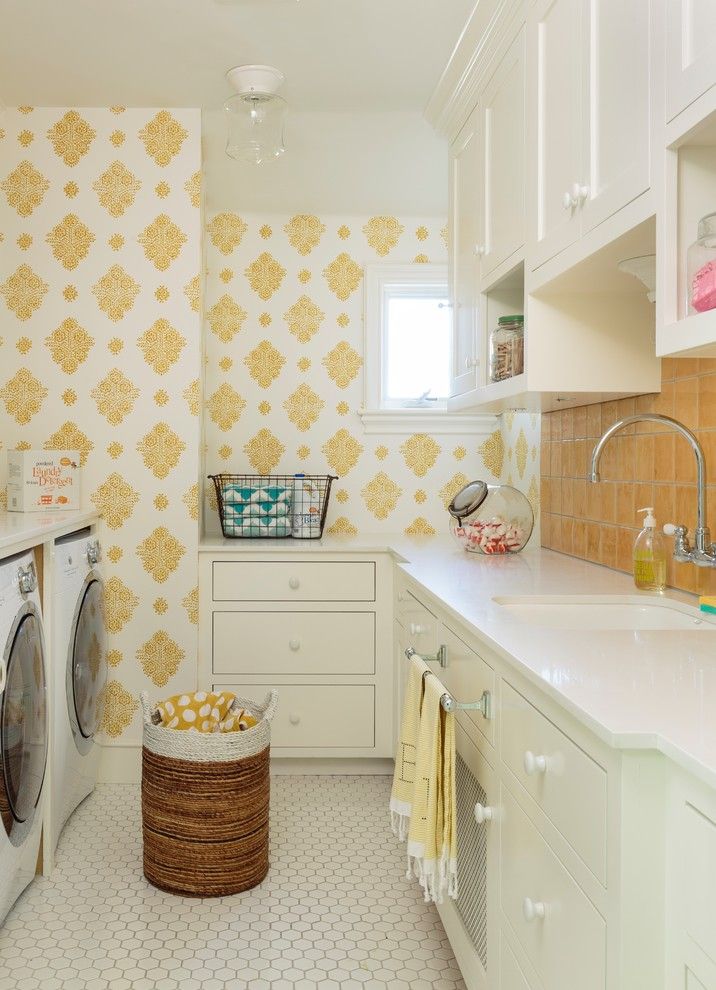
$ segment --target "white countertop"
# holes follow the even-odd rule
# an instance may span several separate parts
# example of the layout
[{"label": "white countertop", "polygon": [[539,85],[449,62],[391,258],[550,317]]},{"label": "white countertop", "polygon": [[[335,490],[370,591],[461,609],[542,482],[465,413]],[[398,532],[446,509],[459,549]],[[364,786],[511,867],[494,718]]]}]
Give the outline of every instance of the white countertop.
[{"label": "white countertop", "polygon": [[95,523],[99,518],[99,514],[95,509],[45,512],[0,512],[0,553],[5,557],[54,539]]},{"label": "white countertop", "polygon": [[[556,630],[520,621],[491,600],[500,595],[638,595],[630,576],[548,550],[536,549],[500,558],[465,553],[448,537],[413,539],[401,535],[366,535],[361,537],[314,540],[249,540],[204,539],[199,551],[286,554],[295,552],[366,553],[391,552],[403,571],[524,675],[612,747],[623,749],[656,749],[716,788],[716,630],[703,632],[689,630],[667,631]],[[667,597],[696,606],[696,597],[667,591]]]}]

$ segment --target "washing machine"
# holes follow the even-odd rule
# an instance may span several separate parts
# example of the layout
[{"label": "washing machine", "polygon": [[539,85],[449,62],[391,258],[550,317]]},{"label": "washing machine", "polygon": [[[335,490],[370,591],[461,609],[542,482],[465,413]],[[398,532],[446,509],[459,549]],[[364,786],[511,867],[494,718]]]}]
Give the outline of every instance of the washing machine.
[{"label": "washing machine", "polygon": [[47,682],[42,617],[34,555],[31,551],[0,560],[0,757],[0,820],[0,922],[4,919],[16,899],[35,876],[43,821],[43,794],[48,746],[48,715]]},{"label": "washing machine", "polygon": [[55,542],[53,566],[52,701],[52,744],[50,753],[51,789],[49,837],[53,856],[62,830],[71,814],[95,787],[100,749],[95,739],[101,719],[101,707],[107,672],[104,614],[104,585],[99,569],[100,545],[88,528],[60,538]]}]

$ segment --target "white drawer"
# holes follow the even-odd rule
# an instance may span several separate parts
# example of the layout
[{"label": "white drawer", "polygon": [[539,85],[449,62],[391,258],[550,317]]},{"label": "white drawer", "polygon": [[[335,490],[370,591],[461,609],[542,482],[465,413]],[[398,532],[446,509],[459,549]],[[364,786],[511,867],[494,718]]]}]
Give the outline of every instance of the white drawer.
[{"label": "white drawer", "polygon": [[607,772],[511,686],[503,680],[500,731],[502,759],[600,882],[606,885],[607,841]]},{"label": "white drawer", "polygon": [[371,612],[215,612],[213,616],[213,672],[227,674],[373,674],[375,670],[375,614]]},{"label": "white drawer", "polygon": [[375,601],[375,562],[354,561],[348,562],[328,561],[324,562],[286,561],[214,561],[213,566],[213,601]]},{"label": "white drawer", "polygon": [[500,990],[531,990],[530,986],[517,960],[503,933],[500,940]]},{"label": "white drawer", "polygon": [[516,800],[503,785],[501,789],[500,826],[501,849],[500,854],[501,899],[503,913],[545,987],[554,990],[604,990],[606,983],[606,922],[551,850]]},{"label": "white drawer", "polygon": [[[456,701],[467,703],[479,701],[484,691],[489,691],[492,699],[493,716],[495,712],[495,670],[447,627],[443,626],[441,637],[441,644],[447,646],[448,666],[443,669],[436,665],[434,669],[446,688]],[[472,727],[493,745],[495,740],[495,723],[494,718],[485,719],[478,710],[460,712],[458,718],[469,731]]]},{"label": "white drawer", "polygon": [[373,749],[375,742],[375,694],[373,685],[352,685],[246,684],[229,683],[225,681],[214,683],[214,690],[226,690],[244,696],[261,700],[272,687],[276,687],[279,694],[278,710],[271,727],[271,743],[273,747],[322,749],[353,748]]},{"label": "white drawer", "polygon": [[716,878],[716,823],[710,815],[686,801],[683,807],[681,819],[681,840],[683,852],[683,893],[684,926],[691,939],[716,963],[716,893],[714,889]]}]

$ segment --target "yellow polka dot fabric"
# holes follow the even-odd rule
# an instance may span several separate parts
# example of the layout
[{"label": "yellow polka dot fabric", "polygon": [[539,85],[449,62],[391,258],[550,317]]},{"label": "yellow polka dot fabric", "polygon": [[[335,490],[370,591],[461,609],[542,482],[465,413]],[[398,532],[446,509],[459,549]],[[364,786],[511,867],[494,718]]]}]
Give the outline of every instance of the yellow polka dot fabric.
[{"label": "yellow polka dot fabric", "polygon": [[204,733],[211,733],[243,731],[257,725],[257,719],[240,706],[235,695],[230,692],[218,693],[214,692],[198,691],[198,692],[175,695],[157,704],[158,724],[164,727],[179,730],[192,730]]}]

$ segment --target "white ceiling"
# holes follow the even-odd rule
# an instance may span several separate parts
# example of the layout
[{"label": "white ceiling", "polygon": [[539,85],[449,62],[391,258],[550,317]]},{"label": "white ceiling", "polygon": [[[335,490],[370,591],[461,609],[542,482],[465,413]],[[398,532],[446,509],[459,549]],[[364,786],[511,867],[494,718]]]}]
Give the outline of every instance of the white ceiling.
[{"label": "white ceiling", "polygon": [[233,65],[256,62],[276,65],[288,76],[283,94],[295,110],[365,112],[422,110],[437,82],[475,0],[0,0],[0,98],[6,105],[65,106],[189,106],[218,107],[230,92],[223,75]]}]

